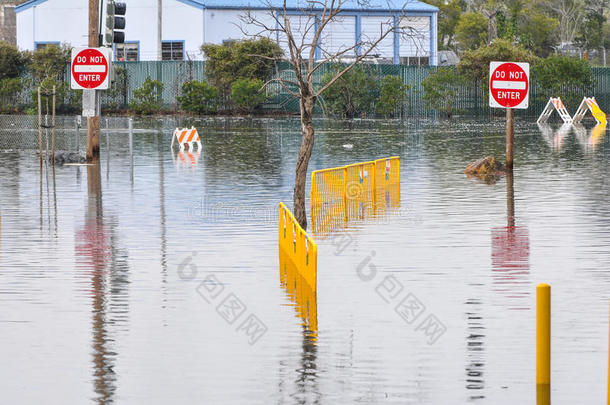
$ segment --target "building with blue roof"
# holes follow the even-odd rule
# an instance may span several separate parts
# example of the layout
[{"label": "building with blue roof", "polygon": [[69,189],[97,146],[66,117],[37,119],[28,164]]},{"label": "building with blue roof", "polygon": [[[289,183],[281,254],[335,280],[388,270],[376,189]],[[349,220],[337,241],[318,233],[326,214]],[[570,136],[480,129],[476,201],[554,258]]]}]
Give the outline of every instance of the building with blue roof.
[{"label": "building with blue roof", "polygon": [[[200,60],[204,58],[200,48],[203,43],[221,44],[225,42],[263,35],[275,40],[287,51],[286,39],[277,33],[261,32],[259,27],[246,21],[243,17],[247,11],[258,20],[271,27],[276,26],[272,13],[282,12],[284,0],[163,0],[162,17],[162,43],[158,44],[157,2],[150,0],[124,0],[127,4],[125,43],[114,45],[114,60],[132,61],[145,60]],[[421,1],[411,0],[368,0],[363,6],[358,0],[344,0],[341,14],[325,27],[322,38],[315,51],[316,57],[322,59],[329,53],[344,52],[342,58],[348,60],[363,51],[357,44],[375,42],[380,36],[380,32],[394,26],[401,27],[383,38],[369,55],[369,61],[381,63],[428,65],[437,65],[437,8]],[[87,45],[88,10],[86,0],[30,0],[16,7],[17,45],[22,50],[33,50],[53,44],[67,43],[76,47]],[[296,37],[305,37],[306,42],[312,40],[316,22],[310,15],[321,12],[320,8],[311,8],[307,0],[288,0],[286,4],[291,26]]]}]

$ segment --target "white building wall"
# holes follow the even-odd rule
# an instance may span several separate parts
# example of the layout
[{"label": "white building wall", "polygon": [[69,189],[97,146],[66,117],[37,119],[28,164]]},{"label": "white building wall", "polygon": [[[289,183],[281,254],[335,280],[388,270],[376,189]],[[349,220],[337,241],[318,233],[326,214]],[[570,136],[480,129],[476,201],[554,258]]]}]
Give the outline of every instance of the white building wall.
[{"label": "white building wall", "polygon": [[[303,42],[304,45],[302,48],[302,54],[305,58],[309,55],[315,34],[315,22],[308,16],[291,15],[293,16],[289,16],[289,21],[296,45],[300,47]],[[280,34],[279,43],[287,58],[290,56],[290,52],[287,37]]]},{"label": "white building wall", "polygon": [[[325,51],[331,54],[336,54],[354,46],[356,42],[356,16],[340,16],[328,23],[322,33],[321,47],[323,51],[321,57],[323,58],[327,56],[323,53]],[[352,56],[356,54],[355,48],[341,55],[341,57],[348,56]]]},{"label": "white building wall", "polygon": [[35,42],[49,42],[68,43],[74,46],[86,46],[88,41],[87,34],[88,16],[87,9],[79,2],[72,0],[54,0],[43,2],[16,14],[17,28],[17,46],[22,50],[35,50]]},{"label": "white building wall", "polygon": [[185,60],[201,60],[203,57],[200,48],[203,43],[204,32],[203,31],[203,10],[194,7],[174,0],[163,0],[163,28],[162,37],[164,41],[185,41],[184,47],[185,51]]},{"label": "white building wall", "polygon": [[[240,17],[247,15],[245,10],[228,10],[208,9],[203,11],[204,15],[204,35],[202,43],[222,44],[225,40],[238,40],[246,38],[253,35],[261,34],[261,28],[253,24],[249,24]],[[260,10],[252,10],[251,14],[253,18],[269,26],[275,28],[275,21],[268,11]],[[275,39],[275,35],[267,32],[265,36],[271,37]]]},{"label": "white building wall", "polygon": [[[361,41],[364,43],[373,43],[379,39],[383,33],[387,32],[394,24],[394,16],[363,16],[361,22]],[[371,55],[379,55],[380,58],[393,59],[394,55],[394,33],[391,32],[383,38],[370,54]]]},{"label": "white building wall", "polygon": [[430,56],[430,19],[429,15],[424,17],[402,17],[399,24],[402,30],[400,37],[400,57],[412,57],[417,56],[422,57],[426,57]]},{"label": "white building wall", "polygon": [[[247,38],[243,31],[249,34],[260,33],[260,28],[240,20],[245,10],[203,9],[175,0],[165,0],[163,8],[163,40],[184,41],[185,54],[194,60],[204,59],[199,47],[204,43],[222,44],[224,40]],[[73,46],[86,46],[88,21],[87,2],[83,0],[47,0],[17,13],[17,44],[21,50],[34,50],[36,42],[48,42],[67,43]],[[138,42],[140,60],[156,60],[158,55],[157,42],[157,15],[156,2],[149,0],[128,0],[127,8],[126,42]],[[402,17],[401,24],[408,34],[398,39],[400,57],[419,56],[436,56],[435,48],[431,50],[430,30],[431,16]],[[356,39],[356,16],[345,16],[341,19],[328,25],[323,35],[322,44],[334,52],[352,46]],[[365,15],[361,15],[361,41],[373,41],[379,38],[381,24],[387,25],[393,22],[393,16]],[[376,48],[373,53],[391,60],[394,56],[394,36],[391,32]],[[290,19],[292,28],[299,40],[307,26],[314,24],[309,18],[293,15]],[[267,10],[253,10],[254,16],[272,28],[277,24]],[[288,56],[287,39],[269,33],[270,38],[279,40],[281,46]],[[305,42],[311,44],[314,33],[313,27],[309,31]],[[356,53],[350,51],[346,56]],[[303,51],[309,53],[309,47]],[[431,26],[436,29],[436,23]],[[432,65],[437,61],[431,60]]]}]

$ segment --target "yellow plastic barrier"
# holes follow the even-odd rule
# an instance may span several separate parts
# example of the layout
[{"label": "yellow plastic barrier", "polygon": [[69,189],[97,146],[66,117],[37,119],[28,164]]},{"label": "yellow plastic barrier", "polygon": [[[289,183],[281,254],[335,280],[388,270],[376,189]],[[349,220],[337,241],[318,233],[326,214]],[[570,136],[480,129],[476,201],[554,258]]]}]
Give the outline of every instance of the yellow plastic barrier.
[{"label": "yellow plastic barrier", "polygon": [[295,265],[299,273],[309,285],[313,291],[316,291],[317,285],[317,245],[306,233],[300,226],[288,208],[282,203],[279,204],[278,238],[280,252],[282,249]]},{"label": "yellow plastic barrier", "polygon": [[386,209],[387,208],[396,208],[400,206],[400,157],[391,157],[389,158],[375,160],[375,183],[374,187],[375,189],[374,204],[377,211]]},{"label": "yellow plastic barrier", "polygon": [[289,256],[283,249],[279,249],[280,275],[280,280],[281,286],[285,289],[288,296],[295,305],[297,316],[303,320],[303,324],[310,333],[310,338],[316,341],[318,328],[317,319],[317,296],[316,291],[312,289],[307,281],[301,275],[296,265],[292,261]]},{"label": "yellow plastic barrier", "polygon": [[374,208],[374,191],[375,163],[371,161],[349,165],[344,167],[345,173],[345,178],[344,199],[346,215],[346,221],[356,218],[361,219],[371,214]]},{"label": "yellow plastic barrier", "polygon": [[336,225],[343,223],[346,215],[344,202],[345,170],[344,166],[338,168],[326,169],[313,172],[312,177],[310,195],[310,200],[312,224],[314,231],[318,225],[324,223],[336,223]]},{"label": "yellow plastic barrier", "polygon": [[400,206],[400,158],[396,156],[372,161],[364,162],[341,167],[320,170],[312,172],[310,197],[312,229],[314,233],[342,227],[351,219],[362,219],[380,211],[384,211],[388,208],[395,208]]}]

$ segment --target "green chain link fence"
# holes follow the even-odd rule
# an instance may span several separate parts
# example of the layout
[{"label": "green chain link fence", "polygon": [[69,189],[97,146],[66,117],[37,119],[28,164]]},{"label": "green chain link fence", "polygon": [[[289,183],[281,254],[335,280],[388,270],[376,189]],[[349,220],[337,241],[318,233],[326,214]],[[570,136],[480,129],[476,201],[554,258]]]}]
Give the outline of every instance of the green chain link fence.
[{"label": "green chain link fence", "polygon": [[[118,111],[127,109],[135,91],[148,78],[161,81],[164,87],[161,97],[162,103],[167,112],[179,111],[177,100],[183,84],[191,80],[205,80],[205,61],[143,61],[141,62],[120,62],[114,64],[113,86],[110,90],[103,92],[102,104],[105,109]],[[380,81],[387,75],[395,75],[401,77],[404,83],[410,86],[403,110],[403,116],[427,116],[435,113],[427,107],[423,99],[424,94],[422,82],[439,68],[428,66],[385,65],[367,65],[369,71]],[[480,83],[470,82],[460,88],[454,102],[454,109],[457,114],[473,116],[484,116],[492,113],[488,107],[487,88]],[[262,107],[266,112],[278,112],[299,113],[299,101],[283,90],[279,84],[273,83],[266,88],[268,98]],[[595,96],[601,107],[610,110],[610,68],[596,67],[593,71],[595,85],[593,90],[581,96]],[[529,117],[537,117],[545,106],[547,100],[542,98],[537,84],[532,80],[530,87],[530,109],[517,111],[517,115]],[[34,88],[26,86],[19,94],[9,99],[0,100],[6,105],[13,103],[23,110],[28,106],[32,112]],[[332,67],[328,65],[320,68],[315,75],[315,83],[321,83],[323,75]],[[293,74],[285,62],[279,68],[281,76],[288,79]],[[318,112],[324,112],[324,100],[322,96]],[[576,110],[577,106],[567,105],[568,110],[572,113]],[[69,85],[69,68],[63,80]],[[74,98],[79,93],[71,92],[68,97]],[[71,105],[79,106],[78,100]],[[373,117],[374,109],[368,115]],[[495,114],[502,113],[496,109]]]}]

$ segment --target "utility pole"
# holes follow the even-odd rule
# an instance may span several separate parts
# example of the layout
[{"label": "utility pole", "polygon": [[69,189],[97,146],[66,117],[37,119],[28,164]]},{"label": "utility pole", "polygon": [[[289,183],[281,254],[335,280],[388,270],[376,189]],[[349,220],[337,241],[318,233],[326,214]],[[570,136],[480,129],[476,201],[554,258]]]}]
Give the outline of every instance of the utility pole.
[{"label": "utility pole", "polygon": [[158,53],[157,58],[160,62],[162,59],[162,0],[158,0],[157,26],[157,39]]},{"label": "utility pole", "polygon": [[[87,133],[86,158],[88,162],[99,159],[99,118],[100,113],[99,98],[99,90],[89,90],[95,92],[95,117],[87,117]],[[89,0],[88,8],[88,46],[92,48],[96,48],[100,46],[99,41],[99,21],[100,13],[99,0]]]}]

